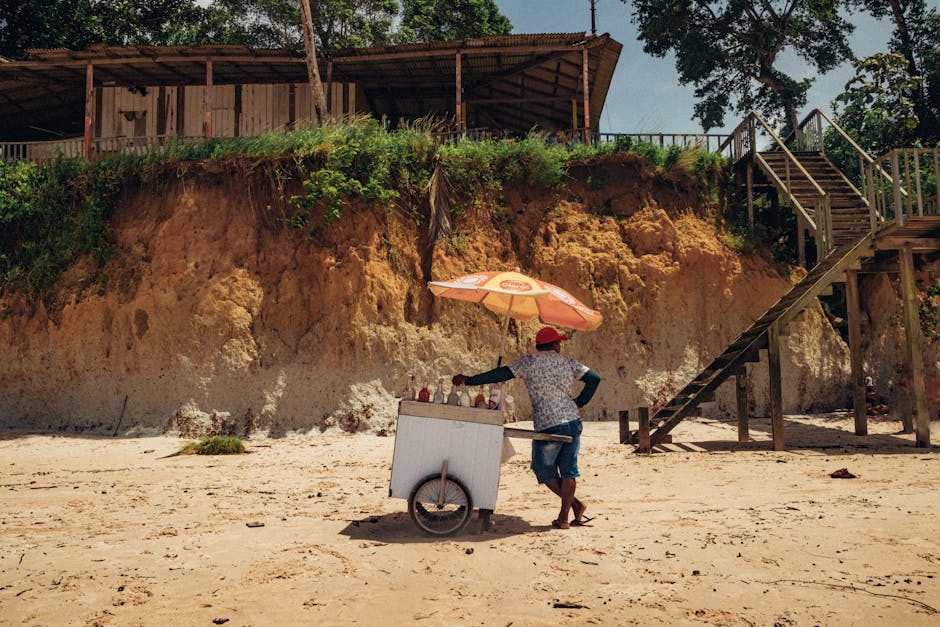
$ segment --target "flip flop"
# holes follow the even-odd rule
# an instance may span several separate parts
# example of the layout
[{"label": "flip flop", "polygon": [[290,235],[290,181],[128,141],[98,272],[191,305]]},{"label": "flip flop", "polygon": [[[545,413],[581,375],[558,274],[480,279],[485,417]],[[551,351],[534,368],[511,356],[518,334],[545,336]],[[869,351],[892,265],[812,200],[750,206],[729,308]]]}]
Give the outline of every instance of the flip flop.
[{"label": "flip flop", "polygon": [[570,526],[591,526],[587,524],[595,518],[593,517],[584,516],[579,520],[577,519],[570,522]]},{"label": "flip flop", "polygon": [[553,528],[560,529],[568,529],[570,524],[564,521],[557,520],[553,520],[551,524]]}]

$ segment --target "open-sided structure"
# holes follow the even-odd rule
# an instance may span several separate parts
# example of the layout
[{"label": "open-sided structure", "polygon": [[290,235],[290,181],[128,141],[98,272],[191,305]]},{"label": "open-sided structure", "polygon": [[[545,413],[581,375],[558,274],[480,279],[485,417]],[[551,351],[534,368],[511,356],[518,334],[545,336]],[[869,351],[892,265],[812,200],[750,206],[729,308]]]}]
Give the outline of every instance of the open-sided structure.
[{"label": "open-sided structure", "polygon": [[[97,46],[81,52],[64,49],[30,51],[27,61],[0,61],[0,142],[5,142],[6,156],[20,156],[12,142],[35,145],[39,141],[57,140],[56,150],[90,156],[122,147],[120,140],[134,139],[145,144],[171,137],[245,136],[282,128],[313,117],[306,67],[302,52],[213,45],[209,46]],[[480,127],[520,135],[534,128],[595,130],[622,46],[609,35],[561,34],[511,35],[468,40],[346,50],[319,60],[330,116],[365,114],[385,118],[391,123],[431,116],[450,121],[457,132]],[[61,140],[75,138],[67,146]]]}]

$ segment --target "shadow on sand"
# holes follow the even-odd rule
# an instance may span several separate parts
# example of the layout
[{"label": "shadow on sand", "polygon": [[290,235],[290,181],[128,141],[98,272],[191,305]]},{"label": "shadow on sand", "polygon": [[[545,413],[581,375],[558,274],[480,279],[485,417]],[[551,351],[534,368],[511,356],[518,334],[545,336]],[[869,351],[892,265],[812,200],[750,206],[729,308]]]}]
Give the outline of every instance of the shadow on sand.
[{"label": "shadow on sand", "polygon": [[359,520],[350,521],[339,533],[355,540],[377,541],[387,543],[433,543],[445,540],[453,540],[463,542],[486,542],[494,539],[550,530],[551,525],[533,525],[517,516],[494,513],[491,518],[492,528],[486,531],[481,531],[481,524],[475,512],[464,528],[457,534],[450,536],[431,536],[426,534],[415,525],[406,512],[365,517]]},{"label": "shadow on sand", "polygon": [[[874,454],[913,454],[934,453],[940,451],[940,446],[932,444],[927,447],[917,447],[913,435],[900,432],[901,425],[900,421],[883,417],[869,417],[869,426],[879,423],[897,425],[897,433],[880,433],[863,436],[856,436],[850,425],[846,430],[846,413],[838,413],[814,415],[810,418],[785,417],[784,424],[785,450],[795,454],[802,450],[809,450],[828,455],[843,455],[867,452]],[[722,452],[745,451],[773,451],[772,431],[770,418],[751,418],[749,422],[749,433],[752,439],[746,443],[734,440],[682,441],[655,447],[654,452]],[[698,419],[705,423],[709,423],[736,430],[736,422],[732,419],[727,421]]]}]

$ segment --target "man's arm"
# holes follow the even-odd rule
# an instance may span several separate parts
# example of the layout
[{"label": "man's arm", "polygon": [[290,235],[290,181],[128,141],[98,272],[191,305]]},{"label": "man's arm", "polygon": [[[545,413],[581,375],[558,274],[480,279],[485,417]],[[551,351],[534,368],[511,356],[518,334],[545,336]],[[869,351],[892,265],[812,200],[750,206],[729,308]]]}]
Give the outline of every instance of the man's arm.
[{"label": "man's arm", "polygon": [[452,378],[453,385],[462,385],[464,384],[472,386],[502,382],[507,381],[514,378],[514,375],[508,366],[502,366],[470,377],[459,373]]},{"label": "man's arm", "polygon": [[593,396],[601,380],[598,374],[594,371],[590,369],[579,379],[585,383],[584,387],[579,395],[574,399],[578,408],[581,408],[589,402]]}]

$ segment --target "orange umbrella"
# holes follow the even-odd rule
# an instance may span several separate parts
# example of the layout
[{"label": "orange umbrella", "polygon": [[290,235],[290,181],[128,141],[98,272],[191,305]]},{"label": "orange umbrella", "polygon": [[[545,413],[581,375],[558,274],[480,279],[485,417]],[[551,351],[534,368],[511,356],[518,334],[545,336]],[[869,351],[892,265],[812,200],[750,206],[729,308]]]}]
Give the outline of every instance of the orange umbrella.
[{"label": "orange umbrella", "polygon": [[549,283],[515,272],[478,272],[446,281],[429,281],[429,288],[434,295],[472,302],[479,302],[492,311],[504,316],[503,333],[500,350],[500,360],[509,318],[525,321],[538,319],[545,323],[580,330],[592,330],[598,327],[603,319],[601,313],[586,306],[563,289]]}]

